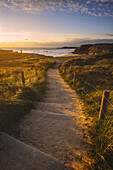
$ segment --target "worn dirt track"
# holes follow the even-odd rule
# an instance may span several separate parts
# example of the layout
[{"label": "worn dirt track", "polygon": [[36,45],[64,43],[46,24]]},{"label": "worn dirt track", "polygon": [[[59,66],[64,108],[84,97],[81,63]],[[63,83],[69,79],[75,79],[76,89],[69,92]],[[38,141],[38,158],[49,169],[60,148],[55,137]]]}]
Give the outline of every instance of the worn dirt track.
[{"label": "worn dirt track", "polygon": [[37,104],[37,108],[26,115],[20,124],[20,140],[21,140],[28,144],[53,157],[58,159],[71,166],[78,170],[79,169],[83,170],[83,166],[85,162],[86,160],[87,162],[87,157],[86,155],[89,144],[88,145],[87,125],[88,121],[85,116],[82,110],[82,104],[79,99],[75,92],[66,84],[60,76],[57,68],[58,64],[55,69],[50,69],[47,74],[47,89],[44,101]]}]

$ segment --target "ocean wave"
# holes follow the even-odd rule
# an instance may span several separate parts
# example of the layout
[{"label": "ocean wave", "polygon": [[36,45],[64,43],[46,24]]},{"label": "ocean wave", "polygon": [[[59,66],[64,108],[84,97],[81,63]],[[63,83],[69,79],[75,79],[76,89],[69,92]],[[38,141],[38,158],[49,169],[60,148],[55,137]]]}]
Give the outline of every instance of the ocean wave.
[{"label": "ocean wave", "polygon": [[[40,54],[48,56],[58,56],[72,53],[74,50],[75,49],[64,49],[50,48],[45,48],[47,49],[43,48],[6,48],[9,50],[10,49],[14,51],[14,52],[18,51],[17,52],[21,53],[21,51],[24,53],[31,53]],[[4,49],[6,49],[5,47]]]}]

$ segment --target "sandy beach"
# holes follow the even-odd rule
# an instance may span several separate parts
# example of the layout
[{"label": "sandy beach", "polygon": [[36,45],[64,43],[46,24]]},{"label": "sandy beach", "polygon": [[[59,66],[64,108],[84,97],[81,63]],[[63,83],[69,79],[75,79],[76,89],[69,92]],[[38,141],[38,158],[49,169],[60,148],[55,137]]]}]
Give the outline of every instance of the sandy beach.
[{"label": "sandy beach", "polygon": [[84,54],[80,55],[81,54],[75,54],[71,53],[73,54],[68,54],[64,55],[54,56],[55,58],[59,57],[60,58],[65,58],[63,57],[68,58],[83,57],[87,55]]}]

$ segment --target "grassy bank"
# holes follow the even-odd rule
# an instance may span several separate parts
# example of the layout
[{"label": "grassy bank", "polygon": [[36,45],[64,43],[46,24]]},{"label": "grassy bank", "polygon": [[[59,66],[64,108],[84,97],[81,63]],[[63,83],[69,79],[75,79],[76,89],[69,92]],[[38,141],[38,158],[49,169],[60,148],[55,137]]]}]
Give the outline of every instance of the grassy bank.
[{"label": "grassy bank", "polygon": [[[89,131],[91,136],[91,147],[89,153],[88,153],[91,159],[92,159],[91,166],[89,164],[89,169],[101,170],[99,169],[104,170],[113,169],[113,53],[110,53],[110,54],[91,56],[86,57],[82,58],[70,59],[62,63],[61,67],[60,67],[59,71],[61,75],[64,79],[79,95],[84,102],[85,109],[89,116],[93,117],[93,124],[89,127]],[[101,122],[98,121],[98,118],[103,90],[110,90],[110,95],[105,119]],[[76,71],[76,81],[75,88],[73,84],[74,78],[74,74]]]},{"label": "grassy bank", "polygon": [[[46,72],[48,68],[53,67],[55,63],[52,57],[46,57],[42,55],[32,54],[25,54],[15,53],[11,51],[0,51],[0,130],[3,131],[10,133],[15,133],[16,135],[17,130],[15,127],[25,113],[29,112],[30,110],[31,109],[35,107],[35,102],[41,100],[45,91],[46,86],[46,82],[45,80],[46,76]],[[25,83],[25,85],[22,84],[21,70],[22,71],[24,71]],[[37,70],[37,77],[36,74],[36,68]]]}]

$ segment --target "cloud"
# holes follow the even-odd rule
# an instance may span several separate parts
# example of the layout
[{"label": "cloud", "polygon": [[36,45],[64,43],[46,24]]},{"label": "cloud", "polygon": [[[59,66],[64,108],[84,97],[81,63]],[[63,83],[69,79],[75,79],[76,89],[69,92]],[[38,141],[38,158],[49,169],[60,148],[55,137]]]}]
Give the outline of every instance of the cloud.
[{"label": "cloud", "polygon": [[[68,12],[66,11],[73,12],[78,12],[85,13],[89,15],[98,16],[108,16],[113,17],[113,0],[84,0],[84,2],[80,0],[53,0],[55,1],[51,0],[4,0],[0,1],[0,6],[4,6],[12,9],[18,11],[26,11],[30,13],[39,13],[43,11],[43,10],[54,11],[58,10],[64,12]],[[102,7],[98,9],[99,6],[101,6]]]},{"label": "cloud", "polygon": [[31,33],[27,32],[2,32],[4,31],[0,32],[0,35],[26,35],[27,33],[27,35]]},{"label": "cloud", "polygon": [[89,0],[85,3],[90,4],[92,2]]},{"label": "cloud", "polygon": [[112,38],[113,34],[105,34],[103,35],[110,36],[111,36]]},{"label": "cloud", "polygon": [[94,0],[92,1],[101,2],[113,2],[113,0]]},{"label": "cloud", "polygon": [[113,43],[113,39],[100,39],[96,38],[98,39],[86,38],[74,38],[72,39],[68,40],[70,41],[64,41],[66,42],[62,45],[69,46],[80,46],[82,44],[89,44],[102,43]]},{"label": "cloud", "polygon": [[[55,42],[53,41],[39,44],[42,46],[51,47],[56,47],[69,46],[73,46],[74,47],[79,46],[83,44],[88,44],[103,43],[113,43],[113,39],[97,39],[83,38],[79,39],[75,38],[73,39],[67,40],[60,42]],[[36,43],[34,43],[34,45],[39,45]]]},{"label": "cloud", "polygon": [[55,47],[70,46],[76,47],[79,46],[83,44],[88,44],[103,43],[113,43],[113,39],[98,39],[82,38],[74,38],[69,40],[65,39],[65,41],[56,41],[40,42],[42,43],[38,42],[29,42],[31,41],[23,42],[3,42],[5,43],[1,42],[3,43],[0,42],[0,47],[44,47],[42,48],[46,47],[50,48],[52,47],[57,48]]}]

